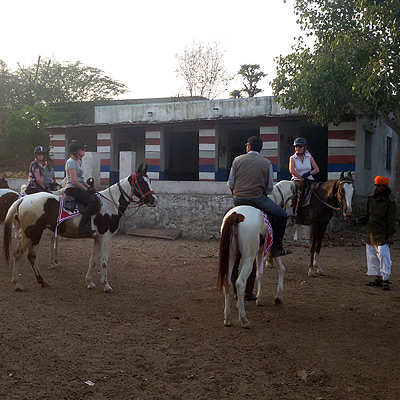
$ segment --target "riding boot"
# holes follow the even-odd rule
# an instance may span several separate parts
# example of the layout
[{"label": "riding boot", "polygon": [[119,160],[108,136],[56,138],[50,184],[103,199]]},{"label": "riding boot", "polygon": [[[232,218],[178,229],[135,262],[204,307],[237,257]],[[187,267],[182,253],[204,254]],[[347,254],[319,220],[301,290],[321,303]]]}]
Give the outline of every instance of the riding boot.
[{"label": "riding boot", "polygon": [[83,211],[81,221],[80,223],[78,232],[79,236],[91,236],[96,232],[91,229],[91,213],[94,206],[92,208],[90,202],[85,208],[84,213]]},{"label": "riding boot", "polygon": [[[287,217],[275,217],[270,219],[271,223],[273,230],[273,244],[271,247],[271,254],[272,258],[280,257],[286,255],[291,254],[293,250],[284,249],[282,243],[284,236],[285,231],[287,222]],[[273,220],[273,226],[272,224]]]}]

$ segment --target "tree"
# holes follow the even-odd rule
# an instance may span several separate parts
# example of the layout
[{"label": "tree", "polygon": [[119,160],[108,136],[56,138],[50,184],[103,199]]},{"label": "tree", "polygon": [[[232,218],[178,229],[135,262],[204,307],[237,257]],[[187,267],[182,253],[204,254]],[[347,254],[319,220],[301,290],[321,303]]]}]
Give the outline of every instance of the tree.
[{"label": "tree", "polygon": [[[272,84],[276,99],[286,108],[298,108],[300,112],[310,116],[315,123],[324,124],[330,122],[339,123],[346,114],[378,116],[400,136],[400,2],[396,0],[296,0],[294,8],[299,17],[298,22],[308,38],[314,38],[313,48],[308,47],[301,36],[290,55],[277,57],[277,75]],[[400,200],[400,146],[397,146],[395,165],[394,193],[398,204]]]},{"label": "tree", "polygon": [[201,96],[211,99],[215,98],[225,90],[232,77],[228,75],[227,70],[223,63],[223,57],[225,52],[220,49],[219,43],[210,43],[206,44],[193,42],[190,48],[185,47],[183,54],[175,54],[178,63],[177,74],[185,80],[187,89],[190,96]]},{"label": "tree", "polygon": [[47,125],[52,125],[76,123],[74,112],[70,106],[71,102],[91,102],[101,100],[108,100],[127,91],[127,87],[121,83],[112,79],[99,69],[91,67],[84,66],[78,61],[74,63],[66,62],[61,63],[55,60],[38,58],[37,62],[27,67],[21,66],[15,71],[10,71],[4,62],[0,61],[0,148],[2,153],[31,157],[34,146],[41,145],[47,146],[48,140],[47,134],[43,128]]},{"label": "tree", "polygon": [[242,64],[237,74],[242,77],[243,81],[244,88],[239,90],[242,92],[246,92],[249,97],[253,97],[262,92],[263,90],[257,87],[257,86],[261,79],[267,76],[265,73],[260,70],[260,64]]},{"label": "tree", "polygon": [[233,90],[229,93],[231,99],[232,98],[240,98],[244,97],[242,95],[242,90]]}]

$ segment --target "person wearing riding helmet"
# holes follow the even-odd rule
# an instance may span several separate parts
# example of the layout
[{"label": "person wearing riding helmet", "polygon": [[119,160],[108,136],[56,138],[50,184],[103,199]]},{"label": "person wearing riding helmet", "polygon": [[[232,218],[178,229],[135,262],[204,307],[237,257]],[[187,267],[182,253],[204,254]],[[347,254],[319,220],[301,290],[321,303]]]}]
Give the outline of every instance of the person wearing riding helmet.
[{"label": "person wearing riding helmet", "polygon": [[70,156],[65,166],[67,181],[65,193],[75,198],[80,202],[86,206],[82,216],[78,232],[79,236],[91,236],[94,232],[91,228],[90,218],[93,211],[96,206],[96,200],[90,195],[94,193],[94,189],[85,182],[83,176],[84,171],[81,165],[81,161],[85,154],[85,150],[86,146],[83,141],[74,139],[69,143],[69,152]]},{"label": "person wearing riding helmet", "polygon": [[292,176],[292,180],[298,181],[302,179],[308,182],[314,180],[313,176],[319,173],[319,168],[314,159],[307,149],[308,145],[307,141],[304,137],[299,137],[294,140],[293,147],[294,145],[295,153],[290,157],[289,164],[289,171]]},{"label": "person wearing riding helmet", "polygon": [[44,171],[43,172],[45,153],[45,149],[41,146],[37,146],[34,151],[34,159],[30,165],[29,170],[29,174],[28,183],[26,188],[25,193],[29,195],[32,194],[46,191],[45,185],[43,181]]}]

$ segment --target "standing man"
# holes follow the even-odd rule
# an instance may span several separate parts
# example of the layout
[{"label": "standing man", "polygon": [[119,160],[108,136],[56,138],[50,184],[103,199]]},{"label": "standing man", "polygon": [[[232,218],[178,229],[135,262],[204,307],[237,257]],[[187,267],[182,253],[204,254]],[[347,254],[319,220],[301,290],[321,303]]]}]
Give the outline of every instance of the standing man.
[{"label": "standing man", "polygon": [[390,196],[391,192],[389,186],[389,178],[381,176],[376,176],[374,190],[374,194],[368,197],[367,206],[367,214],[360,218],[356,219],[356,222],[367,224],[367,242],[366,247],[367,275],[371,276],[375,276],[375,280],[367,283],[367,286],[375,286],[380,287],[384,290],[390,290],[389,279],[391,272],[391,267],[392,263],[390,253],[390,247],[393,243],[393,234],[395,233],[396,211],[396,205]]},{"label": "standing man", "polygon": [[50,157],[46,159],[46,161],[44,169],[44,183],[47,191],[53,191],[57,190],[57,183],[55,179],[55,172],[52,166],[53,165],[53,161]]},{"label": "standing man", "polygon": [[273,244],[271,248],[272,257],[280,257],[292,253],[292,251],[284,249],[282,244],[287,222],[287,213],[267,196],[273,192],[273,170],[272,163],[267,159],[260,155],[263,143],[261,139],[257,136],[252,136],[247,140],[246,147],[246,153],[235,158],[232,164],[228,182],[227,183],[233,195],[233,202],[235,206],[244,205],[250,205],[259,209],[267,213],[273,230]]}]

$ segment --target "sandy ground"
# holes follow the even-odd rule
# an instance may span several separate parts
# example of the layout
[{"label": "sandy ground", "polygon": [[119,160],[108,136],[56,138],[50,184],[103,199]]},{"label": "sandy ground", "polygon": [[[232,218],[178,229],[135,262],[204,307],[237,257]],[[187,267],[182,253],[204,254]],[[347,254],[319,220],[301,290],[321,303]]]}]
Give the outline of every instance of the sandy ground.
[{"label": "sandy ground", "polygon": [[61,268],[57,270],[48,269],[49,235],[45,235],[40,248],[39,257],[42,273],[51,286],[45,288],[39,287],[26,258],[21,271],[25,292],[15,293],[10,281],[11,273],[2,259],[0,266],[0,399],[189,399],[399,399],[400,383],[400,301],[399,244],[394,244],[392,255],[394,260],[391,292],[366,286],[364,246],[358,231],[330,234],[321,254],[321,263],[329,276],[314,278],[307,277],[308,249],[303,245],[288,243],[295,252],[283,259],[286,269],[283,306],[273,305],[277,282],[277,270],[268,268],[263,281],[265,305],[258,308],[254,302],[245,302],[252,329],[242,329],[236,317],[231,328],[223,326],[223,297],[215,290],[219,244],[216,240],[194,241],[179,239],[174,241],[118,235],[111,241],[109,279],[114,290],[112,294],[103,293],[98,267],[95,276],[97,287],[93,292],[86,289],[85,278],[91,247],[91,239],[75,240],[60,239]]}]

